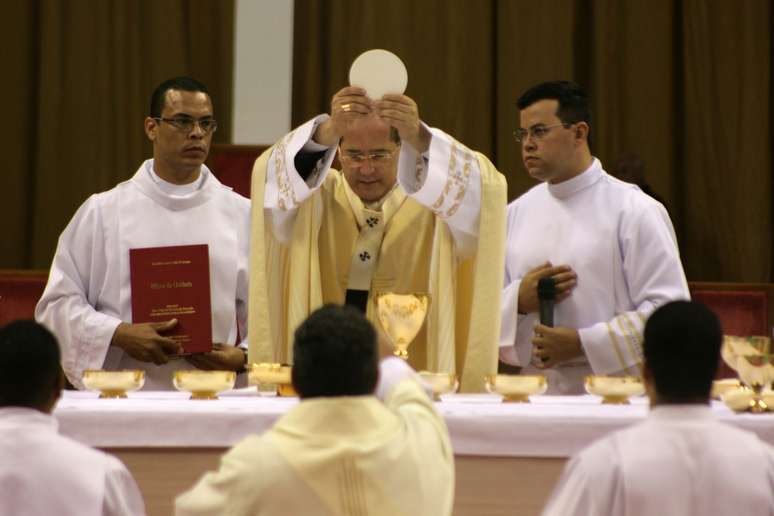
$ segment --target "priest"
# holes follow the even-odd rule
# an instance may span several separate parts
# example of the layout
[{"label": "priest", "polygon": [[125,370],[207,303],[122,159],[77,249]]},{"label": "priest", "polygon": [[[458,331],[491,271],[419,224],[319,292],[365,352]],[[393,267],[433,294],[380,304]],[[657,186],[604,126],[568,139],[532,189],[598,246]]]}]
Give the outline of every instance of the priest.
[{"label": "priest", "polygon": [[[645,319],[657,307],[672,300],[690,298],[671,221],[664,207],[637,187],[607,175],[600,160],[591,155],[592,128],[588,98],[579,85],[566,81],[554,81],[533,86],[519,98],[520,126],[515,137],[521,145],[523,161],[529,175],[542,182],[508,205],[504,288],[502,292],[502,329],[500,341],[502,362],[526,373],[547,375],[550,393],[578,394],[584,391],[583,380],[586,375],[641,375],[642,331]],[[538,285],[543,278],[543,319],[541,321]]]},{"label": "priest", "polygon": [[218,470],[205,474],[194,487],[176,499],[175,514],[181,516],[228,514],[233,516],[336,515],[394,516],[399,515],[451,515],[454,497],[454,459],[444,419],[436,412],[420,378],[402,359],[389,356],[380,362],[379,353],[389,355],[389,346],[377,347],[377,333],[359,310],[346,306],[325,305],[314,312],[296,331],[294,345],[296,360],[292,372],[292,383],[302,400],[265,433],[244,438],[222,457]]},{"label": "priest", "polygon": [[[345,303],[358,307],[375,323],[374,295],[381,292],[429,294],[430,302],[426,323],[408,350],[410,363],[417,369],[460,373],[463,390],[483,390],[483,376],[496,370],[499,323],[499,291],[502,275],[505,193],[505,179],[484,156],[470,150],[440,129],[430,128],[420,120],[417,104],[406,95],[390,94],[372,100],[361,87],[345,87],[332,97],[331,114],[321,114],[282,138],[255,162],[252,181],[252,216],[250,298],[250,347],[251,361],[292,362],[292,331],[316,308],[325,303]],[[341,163],[341,172],[331,167],[336,155]]]},{"label": "priest", "polygon": [[[161,83],[151,96],[150,112],[144,123],[145,133],[153,145],[153,158],[142,163],[132,178],[105,192],[93,195],[80,207],[60,237],[45,290],[36,308],[35,317],[55,333],[61,342],[63,368],[70,382],[81,389],[82,372],[87,369],[141,369],[146,371],[145,389],[172,389],[171,377],[174,370],[191,368],[241,370],[246,362],[248,275],[249,201],[219,182],[204,164],[217,125],[207,87],[192,78],[178,77]],[[182,349],[178,342],[165,334],[178,323],[175,318],[151,323],[132,323],[129,253],[130,249],[202,244],[208,245],[213,351],[178,359]]]}]

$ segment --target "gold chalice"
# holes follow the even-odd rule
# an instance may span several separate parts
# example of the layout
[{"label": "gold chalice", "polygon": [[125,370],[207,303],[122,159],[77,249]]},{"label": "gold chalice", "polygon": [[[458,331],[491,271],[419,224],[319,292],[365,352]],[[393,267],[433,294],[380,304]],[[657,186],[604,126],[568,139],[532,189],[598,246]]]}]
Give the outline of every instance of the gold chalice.
[{"label": "gold chalice", "polygon": [[753,413],[761,413],[774,409],[764,401],[763,394],[764,389],[771,386],[774,379],[774,354],[764,353],[765,354],[743,355],[737,358],[737,370],[743,382],[747,384],[753,391],[753,396],[749,404],[749,411]]},{"label": "gold chalice", "polygon": [[218,393],[234,388],[236,374],[234,371],[216,370],[211,371],[199,370],[178,370],[173,373],[173,383],[176,389],[192,393],[190,399],[197,400],[213,400],[218,399]]},{"label": "gold chalice", "polygon": [[99,370],[85,370],[82,376],[82,380],[86,388],[90,390],[100,391],[100,398],[127,398],[127,392],[138,390],[143,387],[145,380],[145,371],[139,370],[121,370],[117,371]]},{"label": "gold chalice", "polygon": [[291,366],[278,363],[252,363],[248,368],[248,385],[257,385],[259,390],[262,385],[267,385],[272,386],[272,390],[276,389],[277,395],[290,397],[298,395],[293,387],[291,375],[292,371]]},{"label": "gold chalice", "polygon": [[428,310],[429,298],[428,294],[408,294],[380,293],[375,295],[374,300],[376,307],[376,314],[382,328],[394,347],[394,354],[406,360],[408,359],[408,348],[422,327]]},{"label": "gold chalice", "polygon": [[592,375],[585,378],[585,389],[590,394],[603,397],[602,404],[629,404],[629,398],[632,396],[638,396],[644,394],[645,387],[640,377],[630,376],[596,376]]},{"label": "gold chalice", "polygon": [[[737,373],[744,384],[750,388],[752,392],[747,394],[750,398],[746,410],[753,413],[761,413],[774,409],[770,404],[766,403],[763,390],[769,388],[774,380],[774,370],[771,352],[771,338],[764,336],[729,336],[725,335],[721,348],[721,358]],[[738,391],[729,400],[733,398],[731,404],[724,398],[727,404],[736,410],[743,405],[741,395]]]}]

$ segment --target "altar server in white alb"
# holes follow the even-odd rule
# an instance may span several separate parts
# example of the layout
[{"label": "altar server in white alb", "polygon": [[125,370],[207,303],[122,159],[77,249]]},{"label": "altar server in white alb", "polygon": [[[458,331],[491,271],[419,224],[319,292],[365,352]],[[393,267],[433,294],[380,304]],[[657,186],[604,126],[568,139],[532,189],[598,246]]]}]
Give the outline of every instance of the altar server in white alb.
[{"label": "altar server in white alb", "polygon": [[[472,151],[442,131],[423,124],[415,101],[404,95],[390,94],[371,100],[362,88],[347,87],[333,95],[330,116],[322,113],[285,136],[257,160],[253,171],[250,303],[259,308],[250,312],[250,353],[252,362],[292,362],[292,332],[314,309],[325,303],[346,303],[360,308],[371,321],[376,321],[374,294],[382,291],[400,294],[429,293],[430,301],[426,323],[410,346],[409,361],[414,368],[459,373],[462,390],[484,390],[483,377],[496,371],[499,325],[499,290],[501,286],[506,193],[505,179],[483,155]],[[341,172],[330,167],[337,153],[342,166]]]},{"label": "altar server in white alb", "polygon": [[[522,148],[523,163],[531,176],[542,182],[508,205],[504,289],[502,295],[502,320],[500,360],[530,374],[546,374],[550,393],[583,393],[583,377],[589,374],[641,374],[642,329],[647,316],[657,307],[671,300],[690,298],[673,228],[665,208],[634,185],[609,176],[590,152],[591,121],[587,95],[575,84],[564,80],[536,85],[519,97],[520,127],[515,135]],[[540,278],[553,278],[556,288],[554,328],[539,324],[539,305],[537,285]]]},{"label": "altar server in white alb", "polygon": [[48,330],[33,321],[16,321],[0,329],[0,514],[7,516],[53,515],[60,516],[141,516],[145,513],[143,500],[134,480],[124,465],[117,458],[60,435],[57,430],[57,421],[51,414],[61,394],[64,381],[60,366],[60,354],[56,339]]},{"label": "altar server in white alb", "polygon": [[317,516],[361,515],[376,516],[443,516],[451,514],[454,496],[454,459],[447,429],[417,374],[402,359],[392,356],[390,346],[382,344],[382,354],[389,356],[379,363],[376,333],[373,327],[357,309],[347,306],[326,305],[314,312],[297,330],[294,343],[295,361],[292,373],[293,384],[302,401],[278,420],[272,429],[261,435],[248,436],[222,457],[219,470],[205,474],[194,488],[176,499],[176,516],[188,516],[226,514],[233,516],[277,516],[294,515]]},{"label": "altar server in white alb", "polygon": [[696,302],[675,301],[661,307],[652,314],[645,327],[644,350],[644,378],[651,404],[650,412],[645,421],[596,441],[570,460],[544,512],[544,516],[658,516],[669,515],[692,516],[721,515],[746,516],[774,516],[774,448],[752,433],[717,421],[710,406],[709,395],[719,360],[722,332],[717,317],[706,307]]},{"label": "altar server in white alb", "polygon": [[[81,206],[60,237],[45,291],[36,308],[35,318],[55,333],[61,342],[64,372],[75,387],[82,387],[81,376],[85,369],[142,369],[146,371],[145,389],[172,389],[171,375],[174,370],[195,368],[239,370],[246,362],[249,226],[249,201],[222,184],[203,163],[208,154],[213,133],[217,127],[207,87],[192,78],[180,77],[165,81],[157,87],[151,98],[150,115],[143,121],[146,134],[153,145],[153,159],[143,162],[132,178],[105,192],[93,195]],[[213,352],[174,360],[181,351],[180,345],[164,334],[176,324],[175,318],[159,323],[132,324],[129,249],[208,244],[212,316]]]}]

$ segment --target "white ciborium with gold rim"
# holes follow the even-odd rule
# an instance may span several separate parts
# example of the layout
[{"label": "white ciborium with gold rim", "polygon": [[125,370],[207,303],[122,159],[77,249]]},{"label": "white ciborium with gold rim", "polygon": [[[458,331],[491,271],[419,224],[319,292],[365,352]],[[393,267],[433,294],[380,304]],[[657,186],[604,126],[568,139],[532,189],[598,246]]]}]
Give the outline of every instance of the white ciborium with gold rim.
[{"label": "white ciborium with gold rim", "polygon": [[426,317],[430,300],[427,294],[417,293],[407,294],[385,293],[377,293],[374,297],[377,318],[384,332],[389,339],[394,349],[393,354],[405,360],[408,360],[408,348],[422,327]]}]

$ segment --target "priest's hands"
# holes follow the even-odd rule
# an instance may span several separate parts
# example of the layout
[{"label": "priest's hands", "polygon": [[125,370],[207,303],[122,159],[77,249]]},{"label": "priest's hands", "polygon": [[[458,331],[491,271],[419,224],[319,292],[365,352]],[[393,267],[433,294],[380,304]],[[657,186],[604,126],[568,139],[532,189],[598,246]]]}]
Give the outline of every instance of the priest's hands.
[{"label": "priest's hands", "polygon": [[525,314],[535,312],[539,310],[539,300],[537,292],[538,281],[542,278],[551,277],[555,280],[557,294],[555,303],[559,303],[568,297],[577,284],[577,274],[567,265],[554,266],[548,261],[532,269],[523,277],[519,286],[518,299],[518,312]]},{"label": "priest's hands", "polygon": [[336,145],[349,124],[357,117],[370,114],[373,110],[371,99],[367,97],[364,89],[350,86],[339,90],[333,97],[331,103],[331,118],[318,126],[312,140],[322,145],[329,146]]},{"label": "priest's hands", "polygon": [[122,323],[116,328],[110,344],[121,349],[134,359],[145,362],[152,362],[157,365],[165,364],[175,355],[182,353],[182,346],[174,340],[168,337],[164,337],[161,333],[172,329],[177,323],[176,318],[165,322],[153,323]]},{"label": "priest's hands", "polygon": [[186,356],[186,360],[198,368],[204,370],[220,370],[239,371],[246,365],[246,352],[239,347],[218,343],[214,343],[212,352],[195,354]]},{"label": "priest's hands", "polygon": [[388,94],[383,96],[382,100],[375,101],[367,97],[365,89],[359,87],[349,86],[338,91],[333,97],[331,103],[331,118],[318,126],[312,139],[321,145],[330,146],[337,144],[349,124],[357,117],[374,113],[382,118],[384,122],[397,130],[402,141],[407,142],[420,153],[427,151],[431,140],[431,134],[421,123],[418,112],[417,104],[409,97],[404,95]]},{"label": "priest's hands", "polygon": [[417,104],[409,97],[404,95],[386,94],[383,98],[375,103],[376,112],[384,121],[397,130],[402,141],[409,143],[417,152],[422,153],[428,151],[432,137],[426,127],[422,125],[419,117]]},{"label": "priest's hands", "polygon": [[543,369],[553,367],[562,362],[583,356],[583,351],[579,334],[576,329],[561,327],[553,328],[539,324],[534,327],[534,334],[532,340],[533,347],[532,362],[534,366]]}]

